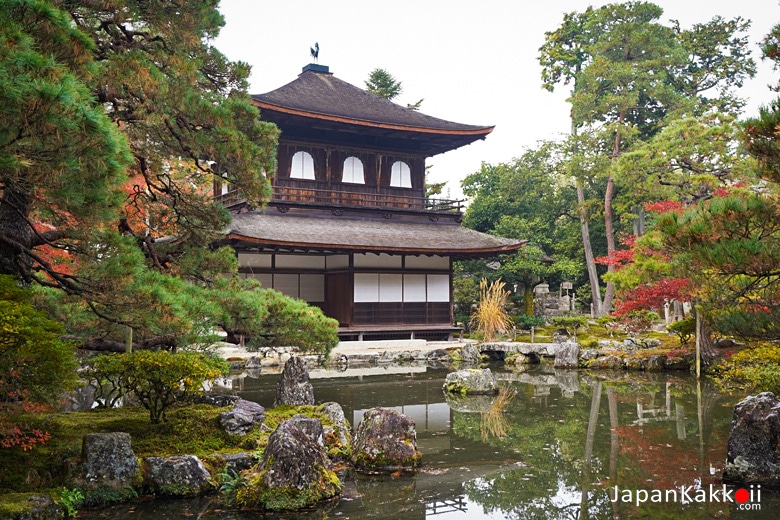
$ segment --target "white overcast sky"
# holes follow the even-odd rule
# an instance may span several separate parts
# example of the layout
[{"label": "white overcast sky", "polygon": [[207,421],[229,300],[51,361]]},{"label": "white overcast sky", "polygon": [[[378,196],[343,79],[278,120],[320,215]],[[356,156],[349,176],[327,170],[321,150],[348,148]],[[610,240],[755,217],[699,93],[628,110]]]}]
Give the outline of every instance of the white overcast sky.
[{"label": "white overcast sky", "polygon": [[[553,94],[542,89],[537,51],[544,41],[544,33],[559,27],[564,13],[616,2],[577,0],[313,0],[222,0],[219,7],[227,22],[214,45],[231,59],[251,64],[250,94],[269,92],[295,79],[304,65],[312,61],[308,50],[317,41],[320,47],[319,64],[329,66],[334,76],[362,88],[371,70],[382,67],[403,83],[404,93],[397,99],[402,105],[423,98],[422,113],[465,124],[496,125],[488,139],[430,158],[432,182],[449,181],[445,190],[453,198],[461,198],[460,179],[480,169],[481,162],[497,163],[510,161],[541,140],[559,138],[569,130],[568,86],[559,86]],[[749,116],[776,96],[766,87],[780,76],[768,62],[760,60],[759,42],[780,19],[780,5],[777,0],[655,0],[665,11],[660,21],[679,20],[683,28],[708,21],[718,14],[728,19],[739,16],[752,21],[749,42],[760,72],[740,93],[749,101],[746,111]]]}]

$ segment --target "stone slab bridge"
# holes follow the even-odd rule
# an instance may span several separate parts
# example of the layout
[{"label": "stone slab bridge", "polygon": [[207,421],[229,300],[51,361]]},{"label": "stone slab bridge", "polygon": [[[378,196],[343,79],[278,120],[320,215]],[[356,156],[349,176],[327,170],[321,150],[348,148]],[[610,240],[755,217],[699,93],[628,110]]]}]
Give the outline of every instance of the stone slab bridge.
[{"label": "stone slab bridge", "polygon": [[478,344],[477,347],[481,353],[495,359],[503,359],[508,356],[515,354],[522,354],[530,358],[534,358],[537,360],[542,357],[554,357],[562,345],[558,343],[535,343],[513,342],[487,342]]}]

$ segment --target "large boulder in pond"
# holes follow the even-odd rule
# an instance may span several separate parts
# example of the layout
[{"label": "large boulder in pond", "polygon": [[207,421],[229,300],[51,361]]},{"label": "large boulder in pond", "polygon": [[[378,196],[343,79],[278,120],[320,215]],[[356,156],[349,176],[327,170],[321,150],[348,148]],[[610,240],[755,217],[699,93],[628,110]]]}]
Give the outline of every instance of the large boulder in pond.
[{"label": "large boulder in pond", "polygon": [[91,433],[84,436],[82,443],[82,461],[84,485],[88,488],[93,488],[105,486],[117,489],[132,486],[140,469],[135,455],[131,446],[131,438],[129,434],[124,432],[112,432],[110,433]]},{"label": "large boulder in pond", "polygon": [[772,392],[766,392],[753,396],[748,396],[735,406],[728,443],[727,459],[723,477],[724,482],[760,484],[772,487],[780,487],[780,401]]},{"label": "large boulder in pond", "polygon": [[420,464],[422,454],[417,449],[415,423],[411,418],[392,409],[378,407],[367,410],[356,429],[352,443],[352,460],[357,470],[384,470],[413,469]]},{"label": "large boulder in pond", "polygon": [[278,510],[300,509],[332,497],[340,492],[341,484],[337,476],[330,468],[330,462],[322,446],[299,427],[300,421],[287,420],[282,422],[270,436],[261,461],[255,473],[249,476],[247,485],[239,489],[236,498],[237,506]]},{"label": "large boulder in pond", "polygon": [[446,393],[455,393],[463,395],[488,395],[497,394],[499,390],[496,379],[490,369],[465,369],[447,374],[443,389]]},{"label": "large boulder in pond", "polygon": [[235,403],[232,409],[228,412],[224,412],[219,415],[219,423],[223,430],[229,434],[234,435],[245,435],[251,431],[256,424],[262,424],[265,417],[265,411],[264,407],[254,402],[242,399],[238,399]]},{"label": "large boulder in pond", "polygon": [[187,456],[157,457],[149,457],[143,460],[144,487],[155,494],[175,496],[192,496],[199,495],[212,490],[211,477],[209,472],[197,457],[189,455]]},{"label": "large boulder in pond", "polygon": [[293,357],[286,362],[281,376],[277,384],[276,398],[274,402],[274,406],[286,405],[297,406],[314,404],[314,397],[313,388],[309,380],[308,368],[305,360],[299,357]]},{"label": "large boulder in pond", "polygon": [[577,368],[579,363],[580,345],[575,341],[567,340],[560,344],[560,345],[556,351],[554,361],[554,367],[558,369],[564,369]]}]

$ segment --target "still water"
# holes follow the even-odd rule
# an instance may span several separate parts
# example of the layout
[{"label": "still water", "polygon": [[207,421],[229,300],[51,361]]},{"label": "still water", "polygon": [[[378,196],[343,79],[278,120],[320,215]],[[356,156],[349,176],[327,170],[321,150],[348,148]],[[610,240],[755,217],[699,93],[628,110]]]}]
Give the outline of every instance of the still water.
[{"label": "still water", "polygon": [[[752,489],[752,499],[742,505],[731,499],[738,488],[722,486],[721,479],[733,407],[740,397],[721,394],[706,381],[697,382],[687,374],[664,373],[556,371],[545,364],[523,373],[493,367],[503,388],[499,396],[451,399],[440,390],[448,370],[421,365],[335,371],[314,369],[310,372],[317,402],[338,401],[354,426],[368,407],[381,406],[393,408],[414,418],[424,467],[414,475],[374,476],[343,474],[344,490],[339,498],[310,510],[279,515],[229,511],[210,499],[159,501],[143,501],[85,514],[84,519],[164,519],[243,520],[252,518],[353,519],[547,519],[690,518],[775,519],[780,517],[780,495],[767,489]],[[233,388],[243,397],[271,407],[278,374],[243,374],[232,379]]]}]

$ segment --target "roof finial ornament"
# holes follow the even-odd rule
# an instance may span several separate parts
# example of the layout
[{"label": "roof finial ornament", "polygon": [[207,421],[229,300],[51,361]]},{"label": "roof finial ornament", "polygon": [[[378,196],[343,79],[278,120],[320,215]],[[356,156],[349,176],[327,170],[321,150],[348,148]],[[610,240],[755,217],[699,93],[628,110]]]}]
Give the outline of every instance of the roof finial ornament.
[{"label": "roof finial ornament", "polygon": [[315,63],[318,63],[319,46],[318,42],[315,42],[314,47],[311,47],[310,50],[311,55],[314,60]]}]

